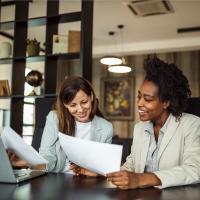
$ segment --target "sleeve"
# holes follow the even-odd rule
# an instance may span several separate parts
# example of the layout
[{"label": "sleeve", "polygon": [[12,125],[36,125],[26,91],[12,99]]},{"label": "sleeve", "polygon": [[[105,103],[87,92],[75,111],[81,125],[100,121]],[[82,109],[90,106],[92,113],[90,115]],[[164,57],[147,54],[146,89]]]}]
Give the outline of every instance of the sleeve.
[{"label": "sleeve", "polygon": [[185,135],[184,142],[183,160],[180,166],[175,166],[167,170],[162,170],[154,172],[155,175],[161,180],[162,184],[161,186],[156,186],[159,188],[164,188],[174,186],[191,184],[200,182],[200,121],[198,117],[198,120],[197,120],[189,125],[187,123],[187,134]]},{"label": "sleeve", "polygon": [[58,142],[58,136],[57,134],[58,130],[55,117],[55,112],[54,114],[52,110],[48,115],[46,121],[42,136],[41,143],[40,147],[39,152],[48,162],[47,167],[47,171],[53,171],[53,170],[55,167],[57,161],[56,146],[56,142]]}]

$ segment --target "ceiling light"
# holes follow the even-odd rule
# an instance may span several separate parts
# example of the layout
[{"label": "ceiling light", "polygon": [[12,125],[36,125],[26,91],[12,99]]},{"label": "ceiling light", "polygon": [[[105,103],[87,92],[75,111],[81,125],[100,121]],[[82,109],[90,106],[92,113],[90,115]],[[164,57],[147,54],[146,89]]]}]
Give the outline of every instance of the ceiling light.
[{"label": "ceiling light", "polygon": [[[100,59],[100,63],[104,64],[105,65],[117,65],[122,64],[122,58],[119,57],[114,55],[107,55],[109,56],[105,56]],[[116,33],[114,31],[110,31],[108,34],[111,36],[112,36]]]},{"label": "ceiling light", "polygon": [[131,71],[131,67],[130,67],[126,65],[122,65],[124,64],[120,65],[116,65],[108,66],[108,71],[115,73],[127,73]]},{"label": "ceiling light", "polygon": [[100,61],[102,64],[107,65],[117,65],[122,64],[122,59],[116,56],[106,56],[102,58],[101,57]]},{"label": "ceiling light", "polygon": [[[132,70],[130,66],[128,66],[126,62],[125,57],[122,57],[122,64],[115,64],[117,65],[108,66],[108,71],[115,73],[127,73],[131,71]],[[118,25],[119,30],[120,28],[121,43],[121,50],[123,53],[123,39],[122,30],[124,26],[125,25]]]}]

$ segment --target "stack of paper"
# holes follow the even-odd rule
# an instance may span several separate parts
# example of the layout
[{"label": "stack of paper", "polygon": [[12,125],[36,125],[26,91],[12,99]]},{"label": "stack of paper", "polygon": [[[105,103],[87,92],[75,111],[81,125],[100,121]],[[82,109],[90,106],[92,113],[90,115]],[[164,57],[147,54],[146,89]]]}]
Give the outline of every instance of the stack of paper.
[{"label": "stack of paper", "polygon": [[122,153],[122,147],[121,145],[117,145],[97,142],[85,140],[65,135],[66,134],[60,133],[59,134],[59,140],[61,145],[69,160],[79,166],[87,169],[102,175],[105,175],[110,172],[119,171],[120,169]]},{"label": "stack of paper", "polygon": [[2,133],[1,134],[1,138],[4,145],[6,149],[9,149],[13,150],[14,153],[22,159],[26,161],[31,165],[46,164],[48,163],[46,159],[45,159],[31,146],[30,146],[27,144],[25,142],[14,130],[9,127],[5,127]]}]

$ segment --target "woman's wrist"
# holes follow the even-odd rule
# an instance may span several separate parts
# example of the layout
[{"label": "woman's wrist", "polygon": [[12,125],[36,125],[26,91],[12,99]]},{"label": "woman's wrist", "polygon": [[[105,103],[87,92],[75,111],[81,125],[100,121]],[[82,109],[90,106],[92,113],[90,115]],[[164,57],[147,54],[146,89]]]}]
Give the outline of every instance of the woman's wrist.
[{"label": "woman's wrist", "polygon": [[143,174],[138,174],[138,178],[139,186],[140,188],[144,188],[148,187],[161,185],[161,182],[159,178],[153,173],[141,173]]},{"label": "woman's wrist", "polygon": [[39,164],[41,165],[36,165],[32,166],[34,165],[28,167],[31,169],[36,170],[43,170],[47,171],[46,167],[48,166],[45,164]]}]

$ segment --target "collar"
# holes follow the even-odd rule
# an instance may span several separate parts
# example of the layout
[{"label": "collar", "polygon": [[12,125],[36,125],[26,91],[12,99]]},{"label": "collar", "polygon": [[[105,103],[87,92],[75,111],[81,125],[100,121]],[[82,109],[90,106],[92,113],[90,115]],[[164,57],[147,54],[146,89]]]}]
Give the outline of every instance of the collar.
[{"label": "collar", "polygon": [[[145,130],[145,133],[150,135],[154,133],[153,128],[153,123],[151,121],[147,121],[146,126],[144,130]],[[165,133],[167,129],[171,118],[173,117],[172,114],[170,114],[167,119],[163,126],[160,130],[160,133],[164,134]]]}]

